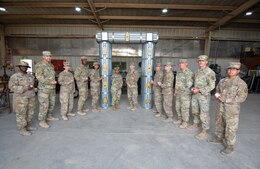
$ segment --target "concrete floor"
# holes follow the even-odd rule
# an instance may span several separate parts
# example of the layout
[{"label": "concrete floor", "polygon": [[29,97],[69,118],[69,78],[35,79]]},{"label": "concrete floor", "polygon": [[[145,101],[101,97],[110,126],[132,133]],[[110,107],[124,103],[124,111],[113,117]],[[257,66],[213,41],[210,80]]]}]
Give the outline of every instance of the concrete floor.
[{"label": "concrete floor", "polygon": [[[223,146],[209,143],[205,140],[200,141],[194,138],[196,132],[180,129],[175,125],[164,123],[162,118],[158,119],[153,117],[151,110],[147,110],[140,108],[133,112],[126,109],[127,102],[124,94],[121,104],[121,111],[114,112],[109,109],[103,110],[99,113],[94,113],[90,111],[87,116],[77,116],[67,121],[50,122],[51,128],[47,129],[40,128],[36,131],[34,131],[32,136],[27,137],[19,135],[15,124],[15,114],[0,113],[0,169],[210,169],[260,169],[260,94],[250,94],[246,102],[242,105],[240,122],[235,152],[229,156],[224,156],[219,153]],[[210,132],[212,135],[214,127],[215,100],[212,98],[211,107],[211,128]],[[59,116],[59,101],[57,100],[57,104],[54,115]],[[34,122],[38,127],[36,116]],[[88,107],[90,104],[90,100],[88,100]]]}]

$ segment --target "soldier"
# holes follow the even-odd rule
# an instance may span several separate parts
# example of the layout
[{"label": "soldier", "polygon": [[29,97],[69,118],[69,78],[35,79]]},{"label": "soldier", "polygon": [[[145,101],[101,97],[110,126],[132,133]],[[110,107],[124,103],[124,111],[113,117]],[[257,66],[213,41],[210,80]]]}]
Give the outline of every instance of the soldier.
[{"label": "soldier", "polygon": [[162,90],[160,86],[159,87],[158,82],[162,82],[163,78],[163,71],[161,69],[161,65],[162,64],[158,63],[156,65],[155,71],[156,71],[154,76],[154,80],[151,80],[150,83],[153,84],[154,97],[155,111],[155,117],[161,117],[162,115],[163,108],[162,107]]},{"label": "soldier", "polygon": [[79,92],[78,109],[78,114],[84,116],[89,109],[84,109],[88,95],[88,73],[87,62],[87,58],[86,56],[82,56],[81,59],[81,64],[75,71],[75,72],[74,76],[77,82],[77,84]]},{"label": "soldier", "polygon": [[225,149],[220,152],[223,154],[231,154],[233,151],[233,147],[236,141],[236,132],[238,128],[239,120],[240,108],[240,104],[246,100],[248,92],[247,85],[238,75],[240,71],[241,62],[230,62],[227,71],[228,76],[220,81],[217,87],[215,96],[218,102],[217,110],[216,114],[216,118],[215,137],[208,141],[215,143],[223,143],[223,137],[227,145]]},{"label": "soldier", "polygon": [[158,85],[162,88],[163,100],[163,104],[164,110],[166,113],[167,117],[165,121],[163,122],[172,122],[173,120],[172,102],[173,96],[173,85],[174,75],[173,75],[171,62],[167,62],[166,66],[165,64],[165,69],[166,71],[163,80],[163,82],[158,82]]},{"label": "soldier", "polygon": [[75,87],[73,74],[70,71],[70,66],[69,62],[64,62],[64,71],[59,74],[59,76],[58,81],[61,86],[60,91],[60,95],[61,111],[61,115],[63,120],[68,120],[68,117],[66,116],[75,116],[74,112],[73,114],[72,112],[74,100],[74,95]]},{"label": "soldier", "polygon": [[194,75],[192,71],[186,66],[188,66],[187,59],[180,59],[179,62],[179,66],[180,70],[177,74],[176,80],[176,84],[174,94],[176,97],[176,102],[175,106],[178,117],[178,120],[173,123],[176,124],[180,125],[180,128],[186,128],[189,120],[189,114],[191,99],[191,88],[193,84],[193,79]]},{"label": "soldier", "polygon": [[123,83],[122,76],[120,74],[120,69],[119,67],[115,67],[114,70],[115,71],[111,78],[112,82],[111,92],[112,96],[112,110],[114,110],[119,109],[119,102],[121,95],[121,90]]},{"label": "soldier", "polygon": [[135,65],[132,61],[130,64],[130,72],[128,72],[126,78],[127,88],[127,92],[129,103],[129,107],[128,105],[127,109],[131,109],[133,111],[137,108],[138,104],[138,85],[137,83],[140,76],[140,73],[136,70],[135,69]]},{"label": "soldier", "polygon": [[207,137],[208,133],[210,120],[209,113],[210,100],[211,96],[210,92],[215,88],[215,74],[213,70],[212,70],[207,66],[208,62],[208,56],[206,55],[199,55],[198,60],[199,70],[195,73],[194,82],[194,87],[192,87],[191,92],[193,93],[192,98],[192,104],[193,124],[189,126],[188,125],[188,129],[193,130],[198,129],[198,124],[201,123],[202,127],[202,131],[194,137],[198,139],[203,139]]},{"label": "soldier", "polygon": [[94,68],[91,73],[90,76],[91,81],[90,85],[91,87],[92,103],[92,111],[95,112],[99,112],[100,110],[98,104],[100,92],[100,80],[104,79],[100,76],[99,71],[99,64],[98,62],[94,62],[93,64]]},{"label": "soldier", "polygon": [[34,81],[34,77],[30,74],[27,73],[27,69],[31,67],[29,65],[27,62],[21,61],[20,62],[17,66],[18,68],[19,66],[19,72],[12,75],[9,81],[8,85],[10,89],[10,90],[14,92],[13,97],[14,112],[16,112],[16,121],[18,130],[20,130],[20,134],[26,136],[32,135],[30,134],[32,133],[28,131],[36,130],[37,129],[32,126],[32,119],[34,114],[35,106],[35,102]]},{"label": "soldier", "polygon": [[52,57],[51,52],[47,51],[43,51],[42,53],[43,57],[43,61],[40,62],[36,64],[36,77],[38,80],[38,90],[39,110],[39,116],[38,114],[39,125],[43,128],[47,128],[51,127],[46,123],[46,117],[47,115],[47,120],[52,121],[56,121],[60,118],[56,118],[52,115],[55,104],[56,91],[55,90],[57,81],[55,79],[55,74],[54,67],[51,63],[51,59]]}]

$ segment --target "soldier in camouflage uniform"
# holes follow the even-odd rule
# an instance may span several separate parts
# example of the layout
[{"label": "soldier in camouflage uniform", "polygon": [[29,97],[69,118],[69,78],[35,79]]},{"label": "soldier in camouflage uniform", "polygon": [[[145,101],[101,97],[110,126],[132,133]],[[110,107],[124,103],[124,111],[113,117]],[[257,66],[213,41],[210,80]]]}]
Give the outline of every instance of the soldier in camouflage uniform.
[{"label": "soldier in camouflage uniform", "polygon": [[68,120],[68,116],[75,116],[74,112],[73,114],[72,112],[74,100],[74,95],[75,87],[73,74],[68,70],[70,70],[70,66],[69,62],[64,62],[64,71],[62,71],[59,75],[58,79],[58,83],[61,85],[60,90],[60,95],[61,111],[61,115],[63,120]]},{"label": "soldier in camouflage uniform", "polygon": [[140,73],[136,70],[135,69],[135,65],[132,61],[130,64],[130,72],[128,72],[126,78],[127,88],[127,92],[129,103],[129,107],[128,105],[127,109],[131,109],[133,111],[137,108],[138,104],[138,85],[137,83],[140,76]]},{"label": "soldier in camouflage uniform", "polygon": [[173,75],[171,62],[167,62],[166,66],[165,64],[165,69],[166,71],[163,80],[163,82],[158,82],[158,85],[162,88],[163,100],[163,106],[164,110],[166,113],[167,117],[165,121],[163,122],[172,122],[173,120],[172,102],[173,98],[173,85],[174,75]]},{"label": "soldier in camouflage uniform", "polygon": [[240,108],[240,104],[246,100],[248,92],[247,85],[238,75],[240,71],[240,66],[241,66],[240,62],[230,62],[227,71],[228,76],[220,81],[217,87],[215,96],[218,102],[217,110],[216,115],[216,119],[215,138],[208,140],[211,142],[218,143],[222,143],[224,138],[227,145],[225,149],[220,153],[225,154],[231,154],[233,151],[233,147],[236,141],[236,132],[238,128],[239,120]]},{"label": "soldier in camouflage uniform", "polygon": [[162,89],[158,84],[158,82],[162,82],[163,80],[163,71],[161,69],[161,65],[162,64],[158,63],[156,65],[155,71],[156,71],[154,76],[154,80],[150,80],[152,81],[149,83],[153,84],[154,99],[155,109],[155,117],[161,117],[162,115],[163,110],[162,105]]},{"label": "soldier in camouflage uniform", "polygon": [[75,71],[75,72],[74,76],[77,82],[77,84],[79,92],[78,109],[78,114],[81,115],[86,115],[86,111],[87,113],[88,109],[84,109],[88,95],[88,73],[87,62],[87,58],[86,56],[82,56],[81,59],[81,64]]},{"label": "soldier in camouflage uniform", "polygon": [[59,120],[59,118],[55,118],[52,114],[55,104],[56,91],[55,90],[57,81],[55,79],[55,74],[54,67],[51,63],[51,52],[47,51],[42,51],[43,57],[43,61],[40,62],[36,64],[36,77],[38,80],[38,90],[39,110],[39,116],[38,114],[39,125],[43,128],[47,128],[51,127],[46,123],[46,117],[47,115],[47,120],[51,121],[55,121]]},{"label": "soldier in camouflage uniform", "polygon": [[195,130],[193,129],[198,129],[198,126],[200,122],[202,126],[202,131],[194,137],[198,139],[203,139],[207,137],[209,128],[210,126],[210,122],[209,109],[211,96],[210,92],[215,88],[215,82],[216,80],[214,71],[212,70],[207,66],[208,62],[208,56],[206,55],[199,55],[198,60],[199,70],[195,73],[194,82],[194,86],[191,90],[193,94],[192,97],[192,104],[193,124],[189,126],[188,125],[188,129]]},{"label": "soldier in camouflage uniform", "polygon": [[120,69],[119,67],[115,67],[114,69],[114,73],[111,78],[112,84],[111,90],[112,98],[112,110],[120,109],[119,108],[119,103],[121,95],[121,90],[123,83],[122,76],[120,74]]},{"label": "soldier in camouflage uniform", "polygon": [[180,70],[177,74],[176,78],[176,82],[174,94],[176,97],[176,102],[175,106],[178,117],[178,120],[173,123],[176,124],[180,125],[180,128],[186,128],[189,120],[189,114],[191,99],[191,88],[193,84],[193,79],[194,75],[192,71],[188,68],[187,59],[180,59],[179,62],[179,66]]},{"label": "soldier in camouflage uniform", "polygon": [[10,90],[14,92],[13,97],[14,112],[16,112],[16,119],[17,127],[20,131],[20,134],[25,136],[32,135],[30,134],[32,133],[28,131],[36,130],[37,129],[32,126],[32,119],[34,114],[35,106],[35,102],[34,81],[34,77],[30,74],[27,73],[27,69],[30,68],[29,64],[26,62],[22,61],[17,65],[19,68],[19,72],[12,75],[9,81],[8,86]]},{"label": "soldier in camouflage uniform", "polygon": [[104,79],[100,76],[99,71],[99,64],[98,62],[94,62],[93,64],[94,68],[91,73],[90,76],[91,82],[90,84],[91,88],[92,104],[92,111],[95,112],[99,112],[100,110],[98,105],[99,101],[100,91],[100,80]]}]

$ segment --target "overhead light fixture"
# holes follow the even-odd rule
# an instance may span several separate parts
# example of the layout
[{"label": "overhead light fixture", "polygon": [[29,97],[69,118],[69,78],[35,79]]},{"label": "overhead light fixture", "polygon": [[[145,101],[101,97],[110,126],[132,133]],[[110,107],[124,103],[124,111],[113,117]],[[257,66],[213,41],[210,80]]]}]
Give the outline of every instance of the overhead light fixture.
[{"label": "overhead light fixture", "polygon": [[168,9],[164,8],[163,10],[162,8],[162,13],[164,14],[168,12]]},{"label": "overhead light fixture", "polygon": [[81,12],[81,8],[77,6],[76,5],[75,9],[77,12]]},{"label": "overhead light fixture", "polygon": [[247,11],[245,15],[248,16],[252,15],[254,13],[251,11],[248,12]]},{"label": "overhead light fixture", "polygon": [[0,11],[6,12],[6,9],[4,7],[0,7]]}]

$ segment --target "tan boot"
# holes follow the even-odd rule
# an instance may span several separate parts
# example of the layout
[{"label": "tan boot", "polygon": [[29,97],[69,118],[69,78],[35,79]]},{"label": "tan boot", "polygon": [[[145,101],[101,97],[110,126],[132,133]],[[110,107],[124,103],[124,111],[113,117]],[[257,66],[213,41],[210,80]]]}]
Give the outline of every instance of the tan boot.
[{"label": "tan boot", "polygon": [[113,111],[116,111],[116,106],[114,105],[112,105],[111,108]]},{"label": "tan boot", "polygon": [[216,136],[212,138],[207,141],[211,143],[219,144],[223,143],[223,142],[222,138]]},{"label": "tan boot", "polygon": [[48,115],[47,120],[50,121],[58,121],[60,119],[56,117],[55,117],[52,115]]},{"label": "tan boot", "polygon": [[49,128],[50,127],[46,122],[45,120],[41,120],[39,123],[40,127],[45,128]]},{"label": "tan boot", "polygon": [[162,113],[158,112],[156,115],[155,113],[155,117],[162,117]]},{"label": "tan boot", "polygon": [[85,109],[84,111],[86,114],[89,110],[90,109]]},{"label": "tan boot", "polygon": [[130,109],[133,111],[135,111],[137,107],[135,106],[134,106]]},{"label": "tan boot", "polygon": [[173,119],[169,117],[163,121],[166,123],[172,123],[173,121]]},{"label": "tan boot", "polygon": [[91,112],[96,112],[96,113],[100,111],[96,108],[95,108],[91,110],[93,111]]},{"label": "tan boot", "polygon": [[133,108],[133,104],[132,106],[131,102],[127,108],[128,109],[132,109]]},{"label": "tan boot", "polygon": [[78,111],[77,113],[82,116],[85,116],[86,114],[86,113],[82,111]]},{"label": "tan boot", "polygon": [[115,106],[116,109],[120,109],[119,104],[120,103],[116,103]]},{"label": "tan boot", "polygon": [[29,131],[33,131],[37,130],[37,128],[32,126],[33,125],[29,123],[26,127],[27,130]]},{"label": "tan boot", "polygon": [[73,117],[77,115],[74,113],[68,113],[67,115]]},{"label": "tan boot", "polygon": [[177,121],[174,121],[174,124],[179,125],[182,123],[182,119],[178,119]]},{"label": "tan boot", "polygon": [[234,150],[233,146],[231,145],[229,145],[225,148],[227,149],[222,150],[221,153],[222,154],[227,155],[231,154]]},{"label": "tan boot", "polygon": [[31,134],[31,132],[27,131],[26,128],[22,128],[20,131],[20,134],[24,136],[30,136]]},{"label": "tan boot", "polygon": [[207,138],[208,134],[208,129],[202,129],[202,131],[194,137],[198,139],[199,139],[199,140]]},{"label": "tan boot", "polygon": [[187,127],[188,130],[197,130],[198,128],[198,124],[194,123],[192,125],[188,126]]},{"label": "tan boot", "polygon": [[181,125],[180,124],[179,128],[183,129],[187,128],[188,125],[186,121],[185,123],[184,120]]},{"label": "tan boot", "polygon": [[68,121],[68,117],[65,115],[63,115],[62,118],[64,121]]}]

